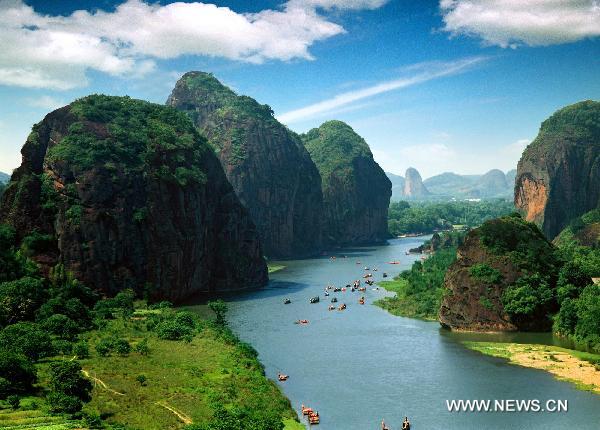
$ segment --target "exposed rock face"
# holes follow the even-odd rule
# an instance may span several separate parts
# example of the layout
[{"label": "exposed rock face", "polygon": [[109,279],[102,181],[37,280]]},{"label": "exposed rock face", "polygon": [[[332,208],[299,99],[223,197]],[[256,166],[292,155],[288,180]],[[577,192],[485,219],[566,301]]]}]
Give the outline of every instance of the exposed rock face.
[{"label": "exposed rock face", "polygon": [[267,282],[267,272],[255,226],[236,196],[212,150],[185,116],[171,108],[121,97],[90,96],[50,113],[34,127],[22,150],[22,164],[15,172],[0,205],[0,219],[13,225],[21,238],[36,230],[56,239],[55,249],[33,257],[46,269],[60,262],[86,285],[111,294],[129,287],[154,297],[178,301],[202,292],[222,291],[260,286]]},{"label": "exposed rock face", "polygon": [[321,175],[324,204],[324,238],[329,246],[383,242],[388,238],[387,215],[391,193],[391,183],[383,170],[374,160],[369,147],[363,138],[356,134],[350,126],[340,121],[329,121],[301,136],[305,145]]},{"label": "exposed rock face", "polygon": [[386,171],[386,175],[391,182],[392,188],[392,192],[391,201],[397,201],[402,200],[403,196],[404,189],[405,183],[405,178],[399,175],[396,175]]},{"label": "exposed rock face", "polygon": [[320,175],[298,136],[274,119],[270,107],[258,103],[249,97],[237,95],[209,74],[201,72],[188,72],[180,79],[168,99],[167,104],[187,113],[201,132],[215,149],[228,179],[242,203],[247,207],[258,229],[266,255],[270,258],[284,258],[308,256],[317,253],[321,246],[322,197]]},{"label": "exposed rock face", "polygon": [[456,261],[449,268],[445,275],[444,286],[445,291],[439,313],[439,321],[444,327],[460,331],[510,331],[519,330],[540,331],[549,330],[552,322],[547,316],[550,312],[550,307],[557,305],[553,301],[529,315],[521,316],[507,313],[504,307],[503,296],[506,290],[516,283],[519,279],[532,273],[539,272],[548,277],[549,281],[552,285],[558,265],[554,259],[554,248],[543,236],[536,226],[521,219],[509,216],[488,221],[479,228],[469,232],[463,244],[458,248]]},{"label": "exposed rock face", "polygon": [[403,195],[408,198],[417,198],[426,196],[430,194],[428,190],[423,183],[421,176],[417,170],[413,168],[407,168],[405,175],[405,183]]},{"label": "exposed rock face", "polygon": [[537,137],[525,150],[519,162],[516,177],[514,199],[515,205],[527,219],[538,224],[549,238],[553,238],[574,218],[599,206],[600,202],[600,102],[584,101],[561,109],[543,122]]}]

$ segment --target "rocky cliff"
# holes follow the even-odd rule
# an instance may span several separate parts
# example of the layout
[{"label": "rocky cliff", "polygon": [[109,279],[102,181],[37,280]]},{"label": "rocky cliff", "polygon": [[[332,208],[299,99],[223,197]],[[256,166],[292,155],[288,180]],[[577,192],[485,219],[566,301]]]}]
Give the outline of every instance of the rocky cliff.
[{"label": "rocky cliff", "polygon": [[438,318],[443,326],[454,330],[475,331],[504,331],[523,330],[542,331],[550,329],[552,322],[548,315],[558,308],[553,294],[559,264],[554,248],[535,225],[514,215],[488,221],[479,228],[469,232],[463,244],[458,248],[456,261],[449,267],[444,280],[444,292]]},{"label": "rocky cliff", "polygon": [[324,216],[323,237],[328,246],[383,242],[389,235],[387,229],[387,214],[391,193],[391,183],[383,170],[374,160],[368,144],[348,125],[340,121],[329,121],[301,136],[303,141],[318,169],[322,179]]},{"label": "rocky cliff", "polygon": [[270,258],[286,258],[312,255],[320,250],[321,242],[322,195],[320,175],[298,136],[276,121],[269,106],[261,105],[249,97],[239,96],[223,85],[211,75],[203,72],[188,72],[179,80],[166,103],[186,113],[215,149],[225,172],[238,197],[248,209],[258,229],[266,255]]},{"label": "rocky cliff", "polygon": [[584,101],[561,109],[543,122],[536,138],[525,150],[518,164],[514,197],[515,205],[527,219],[538,224],[549,238],[553,238],[574,218],[600,206],[600,102],[592,101]]},{"label": "rocky cliff", "polygon": [[402,200],[404,191],[405,181],[404,177],[388,172],[386,172],[386,175],[391,182],[392,188],[392,192],[391,201],[397,201]]},{"label": "rocky cliff", "polygon": [[32,235],[41,244],[33,257],[46,273],[56,263],[61,263],[89,286],[111,294],[123,288],[134,288],[139,294],[146,293],[155,298],[178,301],[202,292],[222,291],[259,286],[267,281],[267,272],[255,226],[236,196],[212,150],[186,116],[174,109],[124,97],[89,96],[51,113],[35,125],[22,150],[22,164],[14,173],[0,205],[0,220],[14,226],[21,238]]},{"label": "rocky cliff", "polygon": [[430,194],[428,190],[423,183],[421,176],[417,170],[411,167],[406,170],[405,177],[405,182],[403,196],[410,199],[424,197]]}]

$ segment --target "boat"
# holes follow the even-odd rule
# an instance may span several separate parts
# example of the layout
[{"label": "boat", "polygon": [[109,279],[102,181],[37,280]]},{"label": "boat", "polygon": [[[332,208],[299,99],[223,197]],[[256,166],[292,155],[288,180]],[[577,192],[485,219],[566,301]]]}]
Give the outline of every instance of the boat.
[{"label": "boat", "polygon": [[320,423],[320,418],[318,412],[314,412],[309,414],[309,424],[314,425],[316,425]]},{"label": "boat", "polygon": [[287,298],[286,298],[283,303],[285,304],[289,304],[291,303],[291,299]]},{"label": "boat", "polygon": [[364,297],[361,297],[359,300],[359,304],[363,305],[365,304],[365,300]]},{"label": "boat", "polygon": [[313,409],[309,407],[306,407],[302,404],[301,408],[303,416],[304,415],[308,415],[313,412]]},{"label": "boat", "polygon": [[320,300],[319,296],[315,296],[310,299],[310,303],[318,303]]},{"label": "boat", "polygon": [[383,276],[383,278],[389,277],[388,276],[386,272],[385,271],[382,276]]},{"label": "boat", "polygon": [[324,294],[326,297],[330,295],[329,292],[325,292]]},{"label": "boat", "polygon": [[397,264],[400,264],[400,261],[394,260],[396,261],[391,261],[387,263],[390,264],[395,264],[393,265]]},{"label": "boat", "polygon": [[289,379],[289,375],[285,375],[285,374],[278,373],[278,380],[282,382],[287,380]]},{"label": "boat", "polygon": [[337,287],[332,290],[335,292],[341,292],[342,290],[342,288],[341,287]]},{"label": "boat", "polygon": [[338,310],[342,311],[346,309],[346,304],[345,303],[341,304],[338,308]]},{"label": "boat", "polygon": [[331,299],[331,303],[336,303],[338,301],[336,297],[334,297]]},{"label": "boat", "polygon": [[328,308],[329,311],[335,310],[335,306],[333,305],[329,305]]},{"label": "boat", "polygon": [[305,319],[303,319],[295,321],[295,325],[296,324],[304,325],[309,324],[309,321]]},{"label": "boat", "polygon": [[361,287],[357,289],[359,290],[358,291],[364,292],[365,290],[366,292],[366,287]]}]

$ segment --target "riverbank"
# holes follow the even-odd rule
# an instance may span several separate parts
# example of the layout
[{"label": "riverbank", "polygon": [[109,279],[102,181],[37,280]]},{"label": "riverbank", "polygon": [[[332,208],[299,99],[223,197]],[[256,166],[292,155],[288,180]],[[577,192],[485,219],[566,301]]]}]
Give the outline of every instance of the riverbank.
[{"label": "riverbank", "polygon": [[271,274],[279,271],[285,268],[287,266],[281,265],[274,265],[268,264],[268,273]]},{"label": "riverbank", "polygon": [[416,295],[410,294],[410,289],[409,282],[405,279],[397,278],[390,281],[383,281],[378,283],[379,286],[390,292],[396,293],[390,297],[384,297],[375,301],[374,305],[380,307],[393,315],[398,316],[421,319],[427,321],[436,321],[437,315],[431,312],[428,305],[423,303],[422,298]]},{"label": "riverbank", "polygon": [[469,349],[488,355],[507,359],[512,364],[543,370],[553,374],[557,379],[564,380],[574,383],[580,389],[600,394],[600,354],[596,354],[573,350],[554,346],[531,344],[501,343],[489,342],[474,342],[466,341],[462,343]]}]

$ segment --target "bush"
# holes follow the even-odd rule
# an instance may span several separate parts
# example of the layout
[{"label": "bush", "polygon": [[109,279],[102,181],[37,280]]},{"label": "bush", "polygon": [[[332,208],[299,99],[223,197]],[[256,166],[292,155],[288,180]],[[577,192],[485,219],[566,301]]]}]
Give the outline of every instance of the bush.
[{"label": "bush", "polygon": [[517,318],[524,317],[530,317],[534,315],[545,316],[554,299],[553,291],[549,286],[546,280],[537,275],[526,276],[519,278],[515,284],[508,287],[504,292],[501,299],[505,311],[510,315]]},{"label": "bush", "polygon": [[145,375],[141,374],[136,377],[136,381],[142,386],[146,386],[147,381],[147,377]]},{"label": "bush", "polygon": [[53,350],[50,336],[41,329],[37,324],[29,322],[21,322],[5,327],[0,334],[0,349],[10,350],[24,355],[31,360],[35,360],[52,355]]},{"label": "bush", "polygon": [[578,321],[575,330],[575,336],[578,341],[584,342],[596,350],[600,349],[600,285],[593,284],[586,287],[578,300],[577,311],[577,315]]},{"label": "bush", "polygon": [[208,307],[214,312],[216,317],[215,322],[219,325],[223,326],[226,325],[226,320],[225,316],[227,312],[228,308],[226,303],[222,300],[218,300],[214,301],[208,301]]},{"label": "bush", "polygon": [[495,285],[501,282],[502,278],[502,274],[496,269],[484,263],[479,263],[472,266],[469,270],[471,277],[484,283],[490,285]]},{"label": "bush", "polygon": [[173,319],[169,319],[161,322],[156,326],[155,330],[159,338],[163,339],[172,340],[180,340],[185,337],[193,335],[193,329],[187,325],[179,323]]},{"label": "bush", "polygon": [[4,398],[11,394],[21,394],[30,391],[37,378],[35,366],[23,355],[17,354],[13,351],[4,349],[0,349],[0,398]]},{"label": "bush", "polygon": [[52,411],[57,412],[74,413],[80,411],[84,402],[88,402],[92,399],[90,393],[92,389],[91,383],[82,376],[80,363],[74,361],[62,361],[50,364],[50,374],[48,386],[50,390],[48,397],[48,402]]},{"label": "bush", "polygon": [[114,351],[121,355],[128,355],[131,351],[131,347],[128,341],[124,339],[118,339],[113,342],[113,347]]},{"label": "bush", "polygon": [[10,407],[14,410],[18,409],[20,405],[20,397],[17,395],[16,395],[12,394],[14,395],[9,395],[6,400]]},{"label": "bush", "polygon": [[111,339],[107,338],[103,338],[99,340],[100,341],[96,344],[95,348],[97,352],[100,356],[106,356],[110,355],[110,354],[113,349],[113,343]]},{"label": "bush", "polygon": [[150,352],[150,349],[148,345],[148,340],[149,339],[145,338],[143,340],[138,343],[135,347],[135,351],[139,353],[139,354],[143,356],[147,356]]},{"label": "bush", "polygon": [[89,356],[89,347],[87,342],[83,341],[82,341],[73,345],[72,352],[80,359],[88,358]]}]

